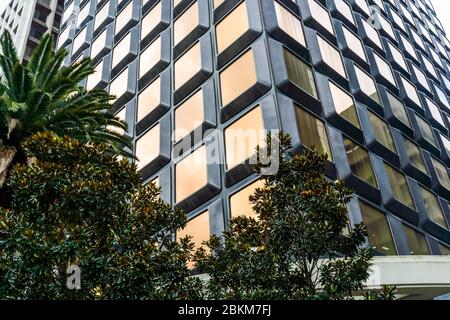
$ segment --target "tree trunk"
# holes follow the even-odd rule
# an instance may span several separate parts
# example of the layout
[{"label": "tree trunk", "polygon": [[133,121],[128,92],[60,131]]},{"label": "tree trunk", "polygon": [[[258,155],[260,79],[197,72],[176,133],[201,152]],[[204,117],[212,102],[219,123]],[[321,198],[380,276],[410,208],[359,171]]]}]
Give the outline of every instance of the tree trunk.
[{"label": "tree trunk", "polygon": [[0,188],[2,188],[6,178],[9,169],[18,150],[14,147],[8,146],[1,146],[0,149]]}]

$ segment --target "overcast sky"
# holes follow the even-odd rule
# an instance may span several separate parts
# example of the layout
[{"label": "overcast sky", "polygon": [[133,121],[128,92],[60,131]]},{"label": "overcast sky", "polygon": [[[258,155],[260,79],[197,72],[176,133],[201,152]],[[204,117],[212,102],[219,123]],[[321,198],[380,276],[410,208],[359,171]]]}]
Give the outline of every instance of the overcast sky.
[{"label": "overcast sky", "polygon": [[431,3],[432,2],[438,17],[444,27],[447,37],[448,38],[450,38],[450,0],[431,0]]}]

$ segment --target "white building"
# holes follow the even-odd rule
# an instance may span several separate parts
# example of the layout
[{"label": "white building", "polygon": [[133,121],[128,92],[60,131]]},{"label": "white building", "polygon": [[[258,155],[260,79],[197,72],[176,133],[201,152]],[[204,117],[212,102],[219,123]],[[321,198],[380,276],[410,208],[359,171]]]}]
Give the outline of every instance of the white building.
[{"label": "white building", "polygon": [[64,0],[0,0],[6,2],[0,8],[0,35],[6,30],[10,32],[14,40],[18,54],[21,59],[27,60],[42,36],[46,33],[50,32],[55,35],[58,34]]}]

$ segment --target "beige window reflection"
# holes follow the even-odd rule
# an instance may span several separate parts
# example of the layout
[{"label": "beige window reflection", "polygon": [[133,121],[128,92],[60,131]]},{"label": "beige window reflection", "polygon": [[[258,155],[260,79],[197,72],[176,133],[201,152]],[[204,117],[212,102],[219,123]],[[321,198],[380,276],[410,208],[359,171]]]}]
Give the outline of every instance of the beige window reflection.
[{"label": "beige window reflection", "polygon": [[395,79],[391,69],[388,63],[377,54],[374,54],[375,61],[378,67],[380,74],[391,83],[391,84],[396,85]]},{"label": "beige window reflection", "polygon": [[178,163],[175,165],[176,197],[175,201],[178,203],[207,185],[207,166],[206,147],[203,145]]},{"label": "beige window reflection", "polygon": [[308,0],[308,3],[310,7],[310,9],[313,14],[314,19],[318,21],[326,30],[333,34],[334,34],[334,30],[331,21],[330,17],[327,10],[314,0]]},{"label": "beige window reflection", "polygon": [[414,166],[421,171],[427,174],[428,172],[422,155],[421,150],[417,145],[408,139],[408,138],[404,137],[404,140],[405,146],[409,159]]},{"label": "beige window reflection", "polygon": [[175,90],[179,89],[180,87],[193,77],[196,73],[200,71],[202,66],[201,63],[201,49],[200,42],[198,42],[190,49],[180,58],[175,62],[174,67],[174,76]]},{"label": "beige window reflection", "polygon": [[328,160],[332,161],[332,156],[325,124],[310,113],[299,107],[295,107],[297,124],[301,141],[302,144],[310,148],[315,148],[319,151],[328,154]]},{"label": "beige window reflection", "polygon": [[430,219],[444,228],[448,229],[448,226],[438,199],[435,194],[424,188],[424,187],[420,186],[420,190],[428,215]]},{"label": "beige window reflection", "polygon": [[139,93],[137,100],[137,122],[141,121],[143,118],[160,105],[161,81],[160,77],[156,78],[152,83]]},{"label": "beige window reflection", "polygon": [[338,114],[343,117],[355,126],[360,128],[360,125],[356,109],[353,98],[347,93],[334,84],[333,82],[329,81],[329,86],[334,106],[335,109]]},{"label": "beige window reflection", "polygon": [[276,14],[278,25],[281,29],[294,39],[305,47],[306,47],[306,42],[304,37],[303,28],[299,19],[287,9],[276,1],[274,1],[275,12]]},{"label": "beige window reflection", "polygon": [[160,1],[142,18],[141,23],[141,40],[151,32],[161,21],[162,14],[162,10],[161,1]]},{"label": "beige window reflection", "polygon": [[[126,121],[126,107],[123,107],[120,111],[115,114],[115,118],[116,117],[123,121]],[[118,133],[121,135],[125,134],[125,132],[123,129],[115,127],[116,126],[108,126],[107,129],[114,132]]]},{"label": "beige window reflection", "polygon": [[450,190],[450,178],[448,174],[448,171],[445,165],[438,161],[433,157],[431,157],[432,163],[435,169],[436,173],[436,174],[441,185],[443,185],[446,189]]},{"label": "beige window reflection", "polygon": [[291,82],[306,92],[310,95],[317,99],[318,98],[317,93],[313,72],[311,67],[285,48],[284,55],[287,72],[288,78]]},{"label": "beige window reflection", "polygon": [[354,24],[355,24],[354,18],[352,12],[352,10],[349,4],[343,0],[335,0],[335,3],[336,7],[341,14],[343,15],[350,21]]},{"label": "beige window reflection", "polygon": [[95,17],[94,28],[94,30],[98,30],[96,29],[107,19],[110,7],[110,2],[108,1],[97,13]]},{"label": "beige window reflection", "polygon": [[387,255],[395,255],[397,254],[392,236],[388,222],[386,217],[383,213],[361,201],[359,203],[363,220],[368,232],[368,238],[369,244],[371,248],[383,253]]},{"label": "beige window reflection", "polygon": [[133,5],[133,1],[129,1],[131,2],[118,14],[116,18],[115,29],[115,34],[116,34],[122,30],[125,26],[132,18]]},{"label": "beige window reflection", "polygon": [[178,141],[184,137],[191,132],[203,122],[204,118],[203,94],[203,90],[201,89],[175,109],[175,140]]},{"label": "beige window reflection", "polygon": [[131,33],[129,33],[114,47],[112,55],[112,68],[113,68],[126,57],[130,50],[131,44]]},{"label": "beige window reflection", "polygon": [[241,163],[255,154],[255,150],[258,145],[264,147],[266,135],[264,131],[263,133],[264,126],[262,110],[260,106],[257,106],[225,129],[224,133],[225,135],[225,144],[227,169],[231,169]]},{"label": "beige window reflection", "polygon": [[390,150],[395,153],[396,153],[396,149],[394,141],[392,137],[391,131],[389,125],[383,120],[372,112],[368,110],[369,117],[376,139],[382,144]]},{"label": "beige window reflection", "polygon": [[249,29],[249,25],[247,9],[246,2],[244,1],[239,5],[230,13],[222,20],[216,25],[216,32],[217,50],[219,54],[227,48]]},{"label": "beige window reflection", "polygon": [[426,240],[423,234],[410,227],[403,225],[403,229],[407,238],[409,250],[409,254],[412,255],[429,255],[430,253],[427,244]]},{"label": "beige window reflection", "polygon": [[352,141],[344,137],[344,145],[347,156],[348,161],[351,171],[354,175],[358,177],[362,180],[376,188],[379,187],[378,186],[373,170],[370,158],[368,153],[366,150],[352,142]]},{"label": "beige window reflection", "polygon": [[255,213],[252,208],[253,206],[249,199],[250,196],[254,194],[256,188],[260,188],[264,187],[264,180],[258,180],[252,183],[231,196],[229,202],[230,200],[230,205],[231,219],[242,215],[248,217],[255,218],[259,218]]},{"label": "beige window reflection", "polygon": [[192,32],[199,23],[199,4],[197,0],[174,22],[173,30],[174,28],[174,46],[178,44],[182,40],[191,32]]},{"label": "beige window reflection", "polygon": [[396,117],[403,123],[409,127],[411,127],[410,121],[405,108],[404,104],[397,98],[388,92],[387,93],[388,101],[395,116]]},{"label": "beige window reflection", "polygon": [[417,115],[416,114],[416,119],[421,133],[424,139],[430,143],[434,146],[437,146],[437,143],[435,137],[433,133],[433,130],[429,124],[423,119]]},{"label": "beige window reflection", "polygon": [[106,40],[107,30],[105,29],[93,42],[91,46],[91,55],[90,53],[91,58],[93,58],[97,56],[105,46],[106,44]]},{"label": "beige window reflection", "polygon": [[411,83],[406,79],[402,76],[401,77],[402,83],[404,88],[406,92],[407,97],[410,99],[416,104],[421,107],[422,107],[417,91],[413,84]]},{"label": "beige window reflection", "polygon": [[330,44],[320,36],[319,35],[317,36],[318,40],[319,46],[323,60],[325,63],[342,76],[342,77],[347,78],[346,72],[343,64],[341,56],[339,51]]},{"label": "beige window reflection", "polygon": [[77,52],[85,42],[86,41],[87,31],[87,27],[84,27],[82,31],[80,31],[73,41],[72,54]]},{"label": "beige window reflection", "polygon": [[104,60],[101,60],[94,68],[94,73],[88,76],[86,86],[86,90],[90,91],[91,90],[101,81],[102,77],[104,62]]},{"label": "beige window reflection", "polygon": [[355,65],[355,71],[356,75],[360,88],[362,92],[373,100],[378,103],[380,103],[380,99],[378,93],[376,85],[373,79],[369,76],[361,69]]},{"label": "beige window reflection", "polygon": [[367,60],[363,46],[361,41],[354,33],[350,31],[347,27],[343,26],[343,30],[344,36],[346,39],[347,44],[349,49],[353,51],[362,60],[367,62]]},{"label": "beige window reflection", "polygon": [[214,9],[215,8],[216,8],[224,2],[226,0],[213,0]]},{"label": "beige window reflection", "polygon": [[161,37],[158,37],[155,41],[141,52],[139,62],[139,77],[141,77],[154,67],[161,59]]},{"label": "beige window reflection", "polygon": [[128,68],[127,66],[110,84],[110,94],[116,96],[116,98],[118,98],[122,96],[127,90],[128,78]]},{"label": "beige window reflection", "polygon": [[253,53],[252,49],[245,53],[224,70],[220,74],[220,84],[221,90],[222,106],[226,106],[236,98],[254,85],[257,81],[256,71]]},{"label": "beige window reflection", "polygon": [[152,161],[157,158],[160,152],[160,127],[159,123],[147,132],[140,138],[136,142],[136,156],[138,159],[137,165],[140,170]]},{"label": "beige window reflection", "polygon": [[205,211],[188,221],[187,225],[184,229],[177,232],[177,240],[178,240],[187,236],[192,236],[192,240],[195,249],[202,247],[202,242],[209,240],[210,236],[209,211]]},{"label": "beige window reflection", "polygon": [[415,211],[415,206],[411,194],[405,175],[384,162],[385,169],[390,186],[393,193],[394,198],[411,209]]}]

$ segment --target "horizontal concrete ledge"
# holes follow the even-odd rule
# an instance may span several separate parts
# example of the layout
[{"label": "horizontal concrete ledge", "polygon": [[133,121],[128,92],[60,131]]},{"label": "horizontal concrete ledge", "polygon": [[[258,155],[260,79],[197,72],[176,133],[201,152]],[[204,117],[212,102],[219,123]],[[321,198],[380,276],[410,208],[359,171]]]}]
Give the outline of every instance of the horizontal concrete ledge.
[{"label": "horizontal concrete ledge", "polygon": [[386,256],[384,257],[374,257],[371,276],[366,284],[367,289],[378,289],[383,285],[397,286],[397,296],[401,299],[432,299],[445,294],[450,293],[450,256]]}]

